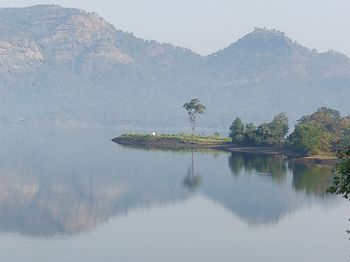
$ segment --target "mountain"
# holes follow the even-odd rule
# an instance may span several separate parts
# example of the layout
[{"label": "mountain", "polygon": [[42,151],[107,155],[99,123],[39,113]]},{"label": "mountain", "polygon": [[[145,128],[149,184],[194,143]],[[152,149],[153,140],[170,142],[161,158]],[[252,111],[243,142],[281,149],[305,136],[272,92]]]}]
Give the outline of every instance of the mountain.
[{"label": "mountain", "polygon": [[256,28],[255,30],[228,47],[207,57],[207,61],[209,68],[216,67],[224,78],[229,79],[241,78],[245,79],[249,78],[253,81],[261,81],[266,78],[270,79],[274,77],[279,80],[288,80],[298,78],[308,78],[312,77],[319,78],[321,74],[328,78],[350,77],[350,65],[349,60],[345,55],[334,52],[330,52],[321,54],[314,50],[310,50],[306,48],[286,37],[284,33],[279,31]]},{"label": "mountain", "polygon": [[290,39],[283,32],[258,28],[230,46],[211,55],[203,57],[187,49],[167,44],[144,40],[133,35],[119,30],[96,14],[76,9],[70,9],[52,5],[41,5],[25,8],[0,8],[0,120],[9,121],[18,119],[30,121],[76,121],[109,124],[181,126],[187,125],[187,117],[181,105],[191,98],[198,97],[207,107],[207,112],[200,120],[201,126],[226,128],[236,115],[255,122],[267,121],[279,112],[287,112],[293,121],[321,106],[333,107],[346,114],[350,113],[348,102],[350,98],[350,59],[344,55],[333,51],[322,53],[304,47]]}]

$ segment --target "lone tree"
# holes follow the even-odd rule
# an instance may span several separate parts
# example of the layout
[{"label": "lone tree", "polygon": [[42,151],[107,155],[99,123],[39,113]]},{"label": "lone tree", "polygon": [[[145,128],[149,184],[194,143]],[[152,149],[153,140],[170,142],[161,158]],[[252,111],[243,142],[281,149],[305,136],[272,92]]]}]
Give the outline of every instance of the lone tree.
[{"label": "lone tree", "polygon": [[194,136],[194,135],[196,124],[197,118],[196,120],[197,114],[203,114],[206,107],[199,102],[201,101],[197,99],[193,99],[189,102],[184,104],[183,107],[188,113],[190,122],[192,123],[192,136]]}]

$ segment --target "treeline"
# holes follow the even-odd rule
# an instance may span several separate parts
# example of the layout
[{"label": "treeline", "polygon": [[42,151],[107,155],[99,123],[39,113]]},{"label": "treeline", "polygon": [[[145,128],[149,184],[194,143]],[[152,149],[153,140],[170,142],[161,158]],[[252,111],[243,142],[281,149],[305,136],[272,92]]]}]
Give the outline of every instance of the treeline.
[{"label": "treeline", "polygon": [[236,118],[230,127],[230,135],[232,142],[238,145],[249,146],[272,146],[289,148],[295,152],[305,155],[327,154],[331,151],[333,146],[337,143],[350,144],[350,116],[346,117],[342,117],[338,111],[333,109],[322,107],[310,115],[303,116],[296,125],[293,132],[288,135],[289,127],[287,114],[283,113],[276,115],[271,122],[256,126],[252,123],[244,124],[240,118]]},{"label": "treeline", "polygon": [[230,137],[232,138],[232,142],[239,145],[252,146],[279,146],[283,145],[286,141],[286,137],[288,133],[289,128],[287,115],[285,113],[281,113],[276,116],[273,119],[270,123],[264,123],[258,126],[257,126],[252,123],[244,124],[240,118],[235,119],[230,127]]}]

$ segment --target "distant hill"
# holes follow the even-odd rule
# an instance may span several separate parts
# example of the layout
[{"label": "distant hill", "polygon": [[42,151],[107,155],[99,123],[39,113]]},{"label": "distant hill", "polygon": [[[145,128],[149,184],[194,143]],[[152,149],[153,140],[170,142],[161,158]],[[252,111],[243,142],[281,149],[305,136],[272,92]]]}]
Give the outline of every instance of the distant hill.
[{"label": "distant hill", "polygon": [[252,81],[262,81],[266,79],[273,79],[286,81],[298,78],[302,79],[311,78],[319,79],[320,77],[325,78],[337,78],[350,76],[350,62],[349,58],[342,54],[331,51],[327,53],[319,53],[315,50],[310,50],[291,40],[282,32],[274,30],[268,30],[257,28],[255,30],[228,47],[207,57],[207,61],[209,68],[216,68],[225,79],[233,80],[236,78],[250,79]]},{"label": "distant hill", "polygon": [[70,9],[52,5],[42,5],[25,8],[0,8],[0,120],[7,121],[17,120],[36,121],[75,121],[110,124],[181,126],[187,125],[187,117],[181,105],[192,97],[199,98],[207,107],[207,111],[200,121],[201,125],[209,127],[227,127],[236,116],[240,116],[249,121],[266,121],[279,112],[287,112],[293,121],[323,105],[340,110],[344,114],[350,114],[350,59],[343,54],[332,51],[325,53],[319,53],[315,50],[311,50],[291,40],[283,32],[258,28],[230,46],[211,55],[203,57],[187,49],[153,41],[148,41],[118,30],[98,15],[75,9]]}]

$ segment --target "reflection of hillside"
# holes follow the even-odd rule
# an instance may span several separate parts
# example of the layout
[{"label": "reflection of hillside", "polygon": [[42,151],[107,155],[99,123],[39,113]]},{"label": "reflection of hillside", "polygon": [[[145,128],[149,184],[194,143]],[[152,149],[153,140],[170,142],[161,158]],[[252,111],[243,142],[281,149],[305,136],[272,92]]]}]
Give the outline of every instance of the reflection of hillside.
[{"label": "reflection of hillside", "polygon": [[[242,154],[232,153],[229,158],[229,166],[234,176],[234,180],[226,178],[226,181],[219,181],[211,177],[209,181],[203,185],[205,192],[212,198],[223,205],[244,220],[254,224],[276,222],[283,216],[290,212],[313,202],[328,202],[319,198],[313,198],[319,196],[325,196],[320,192],[324,192],[330,183],[329,168],[322,168],[318,169],[305,167],[288,166],[286,162],[273,160],[273,157],[250,154]],[[304,193],[306,193],[312,197],[306,197]],[[298,190],[295,193],[294,189]],[[273,183],[277,181],[280,183]]]},{"label": "reflection of hillside", "polygon": [[[289,212],[313,203],[322,204],[327,203],[321,193],[327,182],[326,171],[293,165],[289,167],[286,162],[276,161],[270,157],[241,154],[233,154],[228,157],[225,152],[215,155],[202,152],[194,152],[194,163],[191,163],[191,152],[178,153],[158,151],[148,151],[123,148],[103,139],[109,135],[99,130],[90,130],[86,131],[65,129],[53,130],[49,128],[28,128],[21,130],[12,130],[5,135],[0,133],[0,142],[2,146],[0,152],[0,231],[16,232],[33,236],[47,236],[69,234],[90,230],[114,216],[126,213],[129,209],[142,208],[184,200],[194,195],[192,191],[183,187],[184,177],[190,163],[190,171],[185,178],[194,178],[196,174],[200,174],[200,186],[194,191],[200,194],[209,197],[246,222],[255,224],[276,222]],[[189,180],[192,189],[193,180]]]},{"label": "reflection of hillside", "polygon": [[50,185],[45,181],[41,181],[36,178],[26,178],[26,174],[13,173],[9,175],[2,172],[0,174],[0,228],[6,231],[10,231],[14,230],[23,233],[33,235],[43,235],[59,233],[67,233],[80,231],[95,227],[99,223],[108,219],[112,210],[113,202],[117,200],[127,193],[127,187],[121,185],[110,183],[88,188],[77,181],[75,181],[74,185],[60,181],[53,181]]},{"label": "reflection of hillside", "polygon": [[[46,236],[58,234],[68,234],[93,229],[99,224],[107,220],[112,216],[125,213],[132,208],[143,207],[169,201],[174,201],[181,198],[181,193],[177,193],[175,198],[171,193],[167,194],[165,189],[154,187],[152,188],[150,184],[145,183],[143,189],[136,185],[127,185],[112,178],[104,181],[94,181],[98,177],[82,177],[72,180],[69,178],[63,180],[57,179],[49,181],[33,181],[21,182],[25,178],[25,174],[16,176],[12,173],[10,177],[12,186],[2,183],[0,187],[0,229],[8,232],[13,231],[35,236]],[[0,182],[9,179],[8,175],[0,174]]]},{"label": "reflection of hillside", "polygon": [[250,224],[261,224],[278,222],[280,218],[287,214],[288,212],[304,205],[308,200],[303,198],[302,196],[294,193],[291,189],[289,180],[286,180],[282,183],[274,183],[274,176],[258,175],[256,171],[249,173],[242,170],[237,177],[233,178],[233,179],[228,176],[224,177],[220,182],[212,177],[208,177],[202,187],[205,194],[210,196],[214,200],[224,206],[224,207]]},{"label": "reflection of hillside", "polygon": [[[4,176],[0,176],[0,203],[5,203],[11,200],[14,200],[19,203],[25,204],[29,202],[37,193],[39,189],[39,185],[35,179],[25,179],[18,181],[16,178],[16,174],[8,172],[8,175]],[[5,172],[0,171],[1,174]]]},{"label": "reflection of hillside", "polygon": [[48,236],[58,234],[69,234],[93,229],[99,224],[118,214],[123,214],[132,208],[139,208],[180,199],[189,194],[180,186],[174,191],[173,186],[179,183],[178,177],[165,178],[162,172],[154,172],[152,166],[138,168],[133,166],[135,152],[127,152],[127,154],[116,154],[115,146],[108,140],[108,136],[100,134],[100,130],[70,129],[61,128],[57,131],[51,127],[20,128],[16,127],[5,132],[0,130],[0,142],[3,146],[0,150],[0,213],[0,231],[17,232],[34,236]]}]

